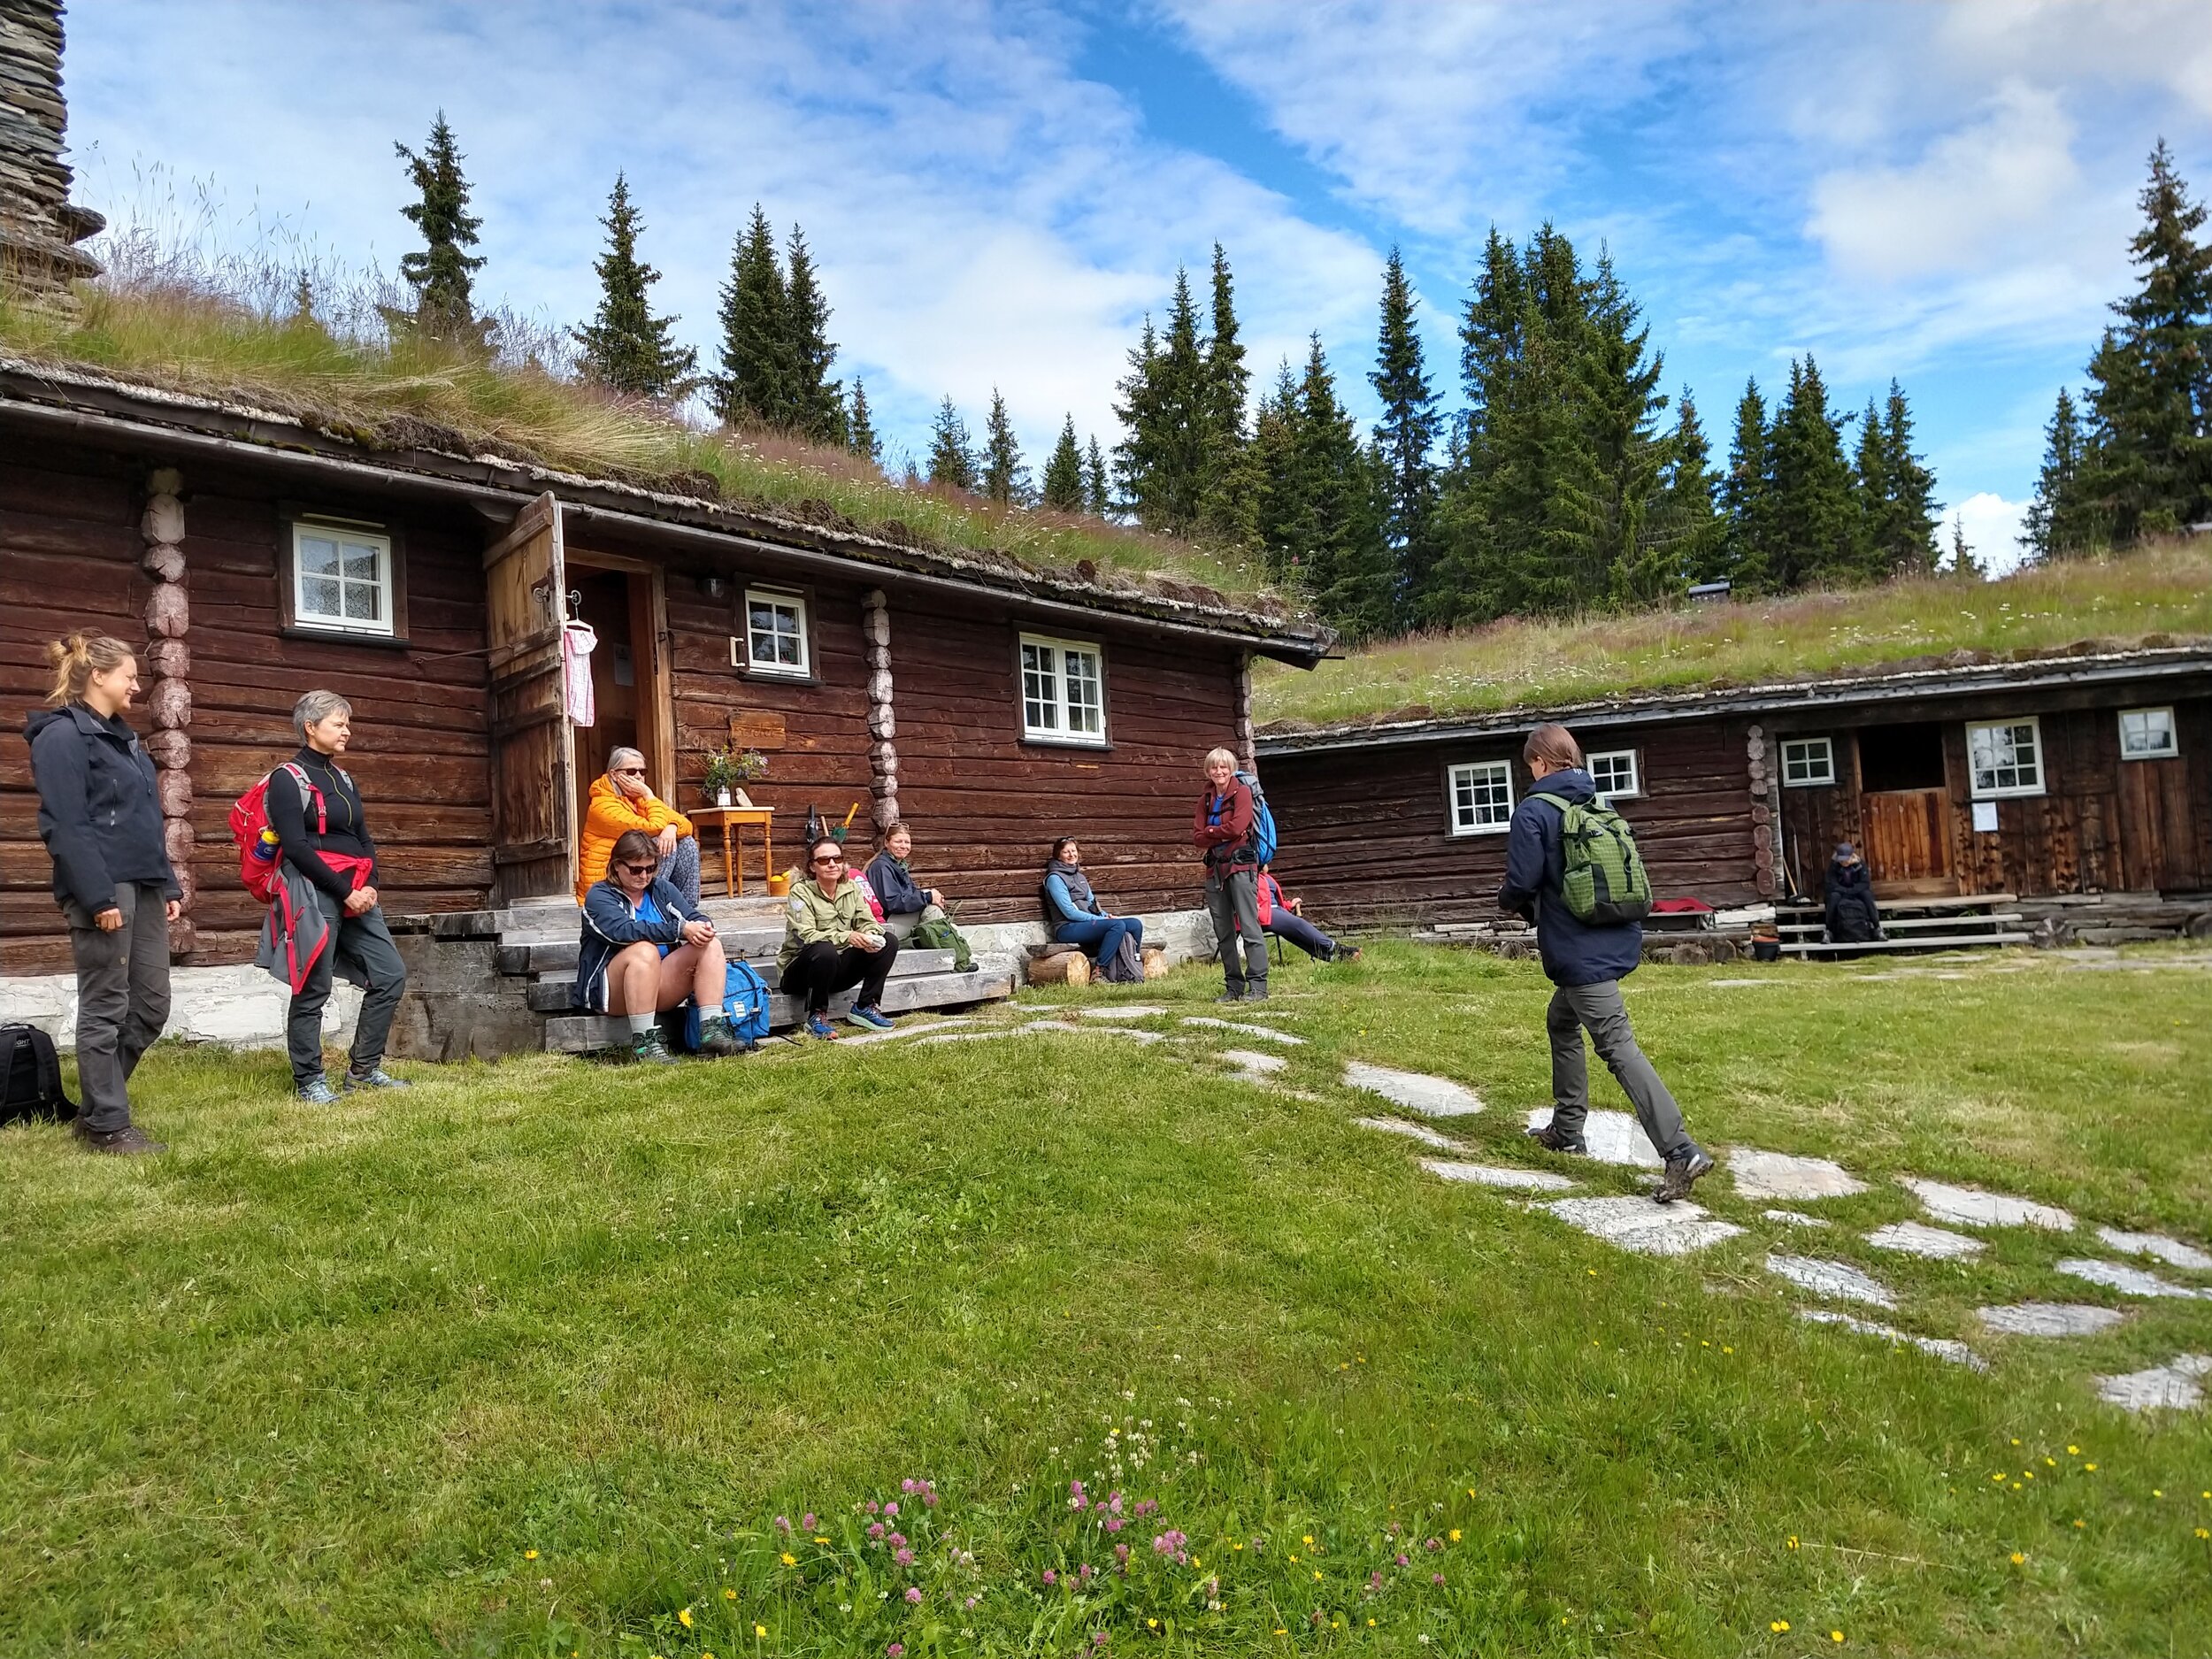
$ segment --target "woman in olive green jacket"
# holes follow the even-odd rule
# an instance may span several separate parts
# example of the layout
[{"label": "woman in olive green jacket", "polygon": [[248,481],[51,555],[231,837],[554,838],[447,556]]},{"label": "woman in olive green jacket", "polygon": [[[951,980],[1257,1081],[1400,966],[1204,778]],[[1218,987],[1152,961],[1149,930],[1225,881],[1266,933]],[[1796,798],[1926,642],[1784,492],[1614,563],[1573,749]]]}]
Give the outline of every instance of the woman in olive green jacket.
[{"label": "woman in olive green jacket", "polygon": [[832,994],[856,985],[859,995],[846,1018],[857,1025],[881,1030],[895,1025],[879,1008],[883,988],[900,947],[874,917],[863,887],[848,872],[841,842],[824,837],[810,848],[809,875],[792,887],[787,906],[785,941],[779,957],[780,989],[806,998],[808,1033],[828,1040],[838,1034],[827,1016]]}]

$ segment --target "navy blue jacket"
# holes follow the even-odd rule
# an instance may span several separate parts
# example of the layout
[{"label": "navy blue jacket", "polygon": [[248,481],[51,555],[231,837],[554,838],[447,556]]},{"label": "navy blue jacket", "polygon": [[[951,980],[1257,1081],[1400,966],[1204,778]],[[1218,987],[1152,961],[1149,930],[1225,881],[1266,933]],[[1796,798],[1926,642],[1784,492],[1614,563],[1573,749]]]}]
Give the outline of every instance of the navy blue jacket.
[{"label": "navy blue jacket", "polygon": [[603,1010],[606,1001],[605,980],[611,960],[624,948],[645,940],[671,949],[682,945],[681,928],[688,921],[704,919],[703,914],[692,911],[671,883],[656,877],[648,892],[664,918],[659,924],[641,919],[633,913],[627,895],[611,879],[599,881],[588,890],[584,906],[576,976],[572,986],[572,1007]]},{"label": "navy blue jacket", "polygon": [[927,907],[926,889],[912,879],[909,866],[887,852],[879,852],[868,865],[865,873],[870,887],[887,915],[918,914]]},{"label": "navy blue jacket", "polygon": [[1563,898],[1562,808],[1553,795],[1575,803],[1586,803],[1596,796],[1594,781],[1587,772],[1579,768],[1554,772],[1537,784],[1516,809],[1509,828],[1506,876],[1497,898],[1501,909],[1533,918],[1539,931],[1539,953],[1546,974],[1556,986],[1582,987],[1621,979],[1635,970],[1641,958],[1642,929],[1637,922],[1598,926],[1575,918]]},{"label": "navy blue jacket", "polygon": [[32,712],[26,726],[38,801],[37,827],[53,862],[52,889],[58,900],[73,900],[93,914],[113,906],[119,884],[158,884],[168,899],[180,898],[182,893],[165,849],[153,764],[137,736],[120,717],[104,719],[79,703]]}]

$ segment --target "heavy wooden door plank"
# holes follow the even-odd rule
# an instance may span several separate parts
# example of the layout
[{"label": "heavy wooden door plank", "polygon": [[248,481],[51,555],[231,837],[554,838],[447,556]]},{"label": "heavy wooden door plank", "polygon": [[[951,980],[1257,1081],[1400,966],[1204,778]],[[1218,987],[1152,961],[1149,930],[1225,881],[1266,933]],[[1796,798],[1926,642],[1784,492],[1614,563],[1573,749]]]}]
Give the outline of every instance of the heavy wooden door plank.
[{"label": "heavy wooden door plank", "polygon": [[1947,791],[1940,788],[1872,792],[1862,796],[1863,853],[1877,891],[1955,891]]},{"label": "heavy wooden door plank", "polygon": [[2132,889],[2170,889],[2194,886],[2191,857],[2196,837],[2185,762],[2176,759],[2124,761],[2119,768],[2118,809],[2124,882]]},{"label": "heavy wooden door plank", "polygon": [[565,701],[560,641],[566,575],[560,505],[549,492],[533,502],[486,551],[486,580],[491,668],[492,792],[495,903],[565,893],[572,886],[575,848],[573,813],[573,738]]}]

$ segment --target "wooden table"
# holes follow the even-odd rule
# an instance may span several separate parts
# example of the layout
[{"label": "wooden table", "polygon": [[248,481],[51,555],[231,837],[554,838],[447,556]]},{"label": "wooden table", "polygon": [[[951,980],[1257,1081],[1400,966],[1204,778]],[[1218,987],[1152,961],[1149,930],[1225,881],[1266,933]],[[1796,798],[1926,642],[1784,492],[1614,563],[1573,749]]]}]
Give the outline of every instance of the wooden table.
[{"label": "wooden table", "polygon": [[745,854],[742,831],[756,826],[762,831],[764,880],[773,874],[772,843],[772,808],[746,805],[714,806],[694,809],[687,815],[702,837],[707,828],[718,825],[721,833],[726,896],[742,896]]}]

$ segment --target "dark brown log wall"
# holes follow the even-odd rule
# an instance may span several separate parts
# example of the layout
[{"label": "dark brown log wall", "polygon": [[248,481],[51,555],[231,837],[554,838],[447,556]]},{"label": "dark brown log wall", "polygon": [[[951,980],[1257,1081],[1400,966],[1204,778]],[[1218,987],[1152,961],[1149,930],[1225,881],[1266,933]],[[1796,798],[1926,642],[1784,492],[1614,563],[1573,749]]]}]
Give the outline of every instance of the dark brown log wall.
[{"label": "dark brown log wall", "polygon": [[[1452,836],[1446,781],[1449,766],[1471,762],[1511,760],[1517,802],[1525,798],[1531,780],[1519,758],[1523,733],[1465,744],[1383,746],[1347,751],[1262,756],[1261,770],[1284,844],[1277,868],[1287,892],[1307,897],[1316,916],[1345,925],[1483,919],[1495,915],[1494,896],[1504,872],[1505,835]],[[1756,898],[1746,724],[1717,720],[1584,733],[1585,746],[1598,752],[1632,748],[1639,752],[1642,795],[1616,803],[1633,827],[1659,897],[1695,896],[1718,907]]]}]

